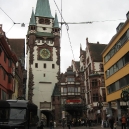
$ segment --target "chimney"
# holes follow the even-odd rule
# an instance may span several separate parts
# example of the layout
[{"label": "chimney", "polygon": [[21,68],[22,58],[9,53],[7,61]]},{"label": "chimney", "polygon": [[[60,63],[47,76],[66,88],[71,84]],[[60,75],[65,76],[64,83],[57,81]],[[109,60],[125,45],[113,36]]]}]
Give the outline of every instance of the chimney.
[{"label": "chimney", "polygon": [[116,29],[117,32],[121,29],[124,24],[123,21],[121,24],[120,22]]},{"label": "chimney", "polygon": [[129,19],[129,10],[126,15],[127,19]]},{"label": "chimney", "polygon": [[88,38],[86,38],[86,43],[88,43]]},{"label": "chimney", "polygon": [[0,35],[3,31],[2,28],[2,24],[0,24]]}]

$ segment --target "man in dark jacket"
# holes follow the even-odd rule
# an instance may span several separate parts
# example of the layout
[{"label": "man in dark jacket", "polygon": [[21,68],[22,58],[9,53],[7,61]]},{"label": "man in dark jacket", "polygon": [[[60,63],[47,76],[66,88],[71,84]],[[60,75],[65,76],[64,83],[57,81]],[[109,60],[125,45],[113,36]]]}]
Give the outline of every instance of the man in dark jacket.
[{"label": "man in dark jacket", "polygon": [[49,125],[50,123],[50,129],[53,129],[53,121],[51,119]]},{"label": "man in dark jacket", "polygon": [[111,118],[109,120],[109,124],[111,129],[113,129],[113,126],[115,121],[112,115]]},{"label": "man in dark jacket", "polygon": [[41,119],[40,128],[41,129],[43,129],[44,125],[42,120]]},{"label": "man in dark jacket", "polygon": [[70,129],[71,125],[71,121],[69,119],[67,123],[68,129]]}]

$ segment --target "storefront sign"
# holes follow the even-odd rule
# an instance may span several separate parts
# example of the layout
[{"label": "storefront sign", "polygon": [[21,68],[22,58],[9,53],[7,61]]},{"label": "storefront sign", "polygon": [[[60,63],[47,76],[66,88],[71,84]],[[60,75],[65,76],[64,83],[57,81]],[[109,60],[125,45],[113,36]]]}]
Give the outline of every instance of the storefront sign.
[{"label": "storefront sign", "polygon": [[65,103],[72,103],[70,102],[74,103],[77,103],[82,102],[78,99],[70,99],[65,101],[67,102]]}]

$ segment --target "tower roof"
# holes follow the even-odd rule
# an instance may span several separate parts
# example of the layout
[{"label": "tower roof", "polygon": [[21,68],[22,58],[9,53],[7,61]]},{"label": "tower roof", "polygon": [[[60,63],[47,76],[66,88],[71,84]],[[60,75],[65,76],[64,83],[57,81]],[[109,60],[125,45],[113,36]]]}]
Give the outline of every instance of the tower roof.
[{"label": "tower roof", "polygon": [[29,25],[35,25],[35,21],[34,10],[32,8],[32,12]]},{"label": "tower roof", "polygon": [[49,0],[37,0],[36,11],[35,12],[35,16],[45,17],[49,18],[53,18],[53,16],[51,14],[50,5],[49,4]]},{"label": "tower roof", "polygon": [[58,17],[57,18],[57,13],[55,13],[54,26],[54,28],[59,28]]}]

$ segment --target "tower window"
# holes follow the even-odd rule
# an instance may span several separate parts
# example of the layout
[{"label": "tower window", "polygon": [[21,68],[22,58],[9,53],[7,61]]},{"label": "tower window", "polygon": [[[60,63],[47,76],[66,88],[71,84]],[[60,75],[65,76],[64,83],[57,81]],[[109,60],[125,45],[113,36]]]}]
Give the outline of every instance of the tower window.
[{"label": "tower window", "polygon": [[56,68],[55,67],[55,64],[52,64],[52,69]]},{"label": "tower window", "polygon": [[43,19],[39,19],[39,23],[42,24],[44,23],[44,19],[42,18]]},{"label": "tower window", "polygon": [[30,26],[30,28],[29,26],[30,30],[35,30],[35,26]]},{"label": "tower window", "polygon": [[38,63],[35,63],[35,68],[38,68]]},{"label": "tower window", "polygon": [[46,27],[43,27],[43,30],[46,30]]},{"label": "tower window", "polygon": [[44,68],[46,68],[46,63],[44,63]]},{"label": "tower window", "polygon": [[49,25],[50,23],[50,19],[40,18],[39,20],[39,24],[45,24]]},{"label": "tower window", "polygon": [[43,74],[43,78],[44,77],[47,75]]}]

